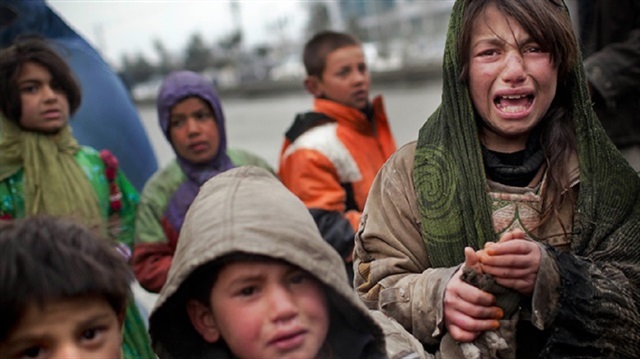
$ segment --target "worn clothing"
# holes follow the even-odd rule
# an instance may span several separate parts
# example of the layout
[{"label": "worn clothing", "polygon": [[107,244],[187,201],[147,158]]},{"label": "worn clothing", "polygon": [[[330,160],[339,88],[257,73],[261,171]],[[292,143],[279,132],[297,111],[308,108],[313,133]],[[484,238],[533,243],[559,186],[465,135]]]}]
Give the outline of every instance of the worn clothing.
[{"label": "worn clothing", "polygon": [[214,176],[236,166],[251,164],[261,166],[271,170],[269,165],[263,159],[244,151],[228,150],[225,126],[225,119],[220,99],[211,81],[200,75],[190,71],[175,71],[168,75],[163,82],[157,100],[157,107],[159,124],[167,140],[171,143],[170,129],[171,109],[178,103],[190,97],[197,97],[208,103],[214,116],[218,134],[218,149],[214,157],[206,163],[193,163],[176,152],[176,159],[151,177],[143,189],[141,202],[136,219],[135,245],[132,262],[134,272],[142,287],[151,292],[159,292],[166,279],[183,221],[187,211],[197,194],[201,185]]},{"label": "worn clothing", "polygon": [[322,239],[312,218],[302,202],[287,190],[274,176],[263,169],[247,166],[227,171],[206,182],[190,208],[185,220],[167,282],[163,288],[150,318],[150,332],[154,348],[160,358],[232,358],[233,356],[222,342],[206,344],[192,326],[186,310],[187,297],[184,282],[197,268],[233,253],[242,253],[260,255],[284,261],[301,268],[313,275],[326,287],[331,320],[326,341],[334,358],[427,358],[419,343],[401,327],[380,313],[376,314],[376,319],[383,323],[389,334],[387,346],[389,352],[385,351],[385,338],[382,330],[358,298],[348,282],[340,256]]},{"label": "worn clothing", "polygon": [[577,146],[575,164],[566,169],[570,180],[567,184],[578,198],[574,208],[563,206],[554,220],[532,232],[526,229],[535,228],[534,220],[539,210],[536,197],[544,194],[545,174],[542,166],[538,187],[511,187],[494,183],[486,178],[476,120],[467,86],[459,80],[460,66],[456,52],[465,0],[458,0],[452,11],[443,64],[443,102],[421,129],[418,142],[402,148],[383,166],[373,185],[356,238],[354,260],[356,290],[369,308],[381,310],[398,321],[432,351],[441,354],[443,337],[447,335],[443,321],[444,289],[463,261],[465,245],[479,250],[488,241],[495,241],[502,232],[516,225],[540,245],[542,257],[532,298],[523,298],[516,335],[518,357],[599,357],[634,358],[640,356],[640,311],[640,179],[623,158],[606,135],[590,105],[582,62],[577,61],[568,79],[558,86],[567,86],[569,111],[564,115],[573,115]]},{"label": "worn clothing", "polygon": [[[399,149],[382,169],[374,182],[356,239],[356,247],[354,256],[356,272],[355,288],[370,309],[379,309],[399,322],[428,347],[437,349],[445,331],[443,321],[443,298],[445,286],[459,267],[433,268],[421,234],[420,217],[414,185],[414,162],[416,143],[412,142]],[[519,188],[507,186],[489,181],[487,190],[491,197],[493,222],[496,233],[502,233],[519,228],[529,234],[536,225],[535,217],[540,205],[540,186]],[[558,295],[554,291],[559,285],[560,279],[555,274],[556,266],[544,250],[531,310],[523,318],[531,317],[531,313],[537,313],[529,320],[537,325],[542,325],[551,319],[550,314],[554,310]],[[558,222],[538,231],[538,240],[562,251],[568,250],[569,242]],[[570,233],[573,212],[569,205],[563,208],[562,220]],[[571,171],[575,190],[579,186],[577,163]]]},{"label": "worn clothing", "polygon": [[587,78],[597,93],[594,99],[594,108],[608,135],[619,149],[640,145],[640,2],[636,0],[577,0],[581,45]]},{"label": "worn clothing", "polygon": [[357,228],[371,184],[377,172],[392,153],[397,149],[389,126],[381,97],[376,97],[372,103],[373,115],[371,119],[362,111],[325,99],[315,99],[313,113],[298,116],[288,131],[281,151],[278,174],[283,183],[303,201],[312,214],[324,239],[328,242],[345,258],[351,258],[354,232]]},{"label": "worn clothing", "polygon": [[[73,155],[78,164],[82,169],[95,193],[98,208],[105,224],[109,222],[109,217],[114,213],[110,213],[110,198],[109,185],[105,175],[105,165],[97,151],[89,147],[82,147]],[[131,248],[133,244],[134,223],[137,203],[139,199],[138,193],[122,172],[118,171],[116,182],[120,189],[122,194],[121,202],[122,206],[118,214],[118,229],[109,233],[117,233],[116,239]],[[24,193],[25,175],[23,170],[19,170],[12,175],[0,181],[0,219],[9,219],[22,218],[26,216]]]},{"label": "worn clothing", "polygon": [[[149,179],[143,190],[137,212],[135,234],[136,241],[132,263],[136,278],[145,289],[151,292],[159,292],[165,282],[177,244],[179,232],[170,225],[165,215],[170,200],[175,194],[180,185],[187,179],[177,161],[173,160]],[[228,149],[227,153],[234,166],[254,165],[271,170],[270,166],[262,159],[242,150]]]},{"label": "worn clothing", "polygon": [[[113,212],[110,185],[106,172],[106,166],[97,150],[89,147],[80,147],[74,139],[68,126],[56,135],[46,135],[22,130],[3,119],[0,167],[2,167],[0,182],[0,220],[11,220],[42,213],[60,216],[77,216],[87,225],[97,225],[119,242],[131,248],[133,244],[133,237],[136,208],[139,198],[136,190],[119,169],[114,180],[121,194],[119,211]],[[149,358],[152,354],[144,323],[132,298],[128,304],[124,319],[122,352],[125,359]],[[37,197],[49,197],[51,200],[25,199],[25,189],[35,177],[38,183],[32,186]],[[86,216],[94,217],[93,211],[72,210],[83,207],[95,207],[99,223],[95,223],[95,218],[86,218]],[[77,187],[88,187],[89,194],[77,191]],[[93,201],[80,205],[72,204],[75,201]],[[41,191],[55,191],[44,196]],[[40,208],[34,208],[33,202],[39,203]],[[83,177],[69,176],[70,172]],[[25,163],[29,159],[35,163]],[[60,184],[61,180],[68,183]],[[63,171],[67,173],[54,173]]]},{"label": "worn clothing", "polygon": [[210,178],[233,167],[231,160],[227,153],[227,143],[225,125],[225,119],[219,97],[211,81],[200,75],[190,71],[176,71],[169,74],[164,80],[160,88],[157,100],[157,108],[159,124],[167,140],[171,143],[170,129],[171,109],[179,102],[190,97],[198,97],[208,103],[214,116],[218,134],[219,143],[217,151],[214,157],[205,163],[193,163],[176,152],[176,158],[179,165],[186,176],[170,200],[164,215],[168,223],[175,232],[179,232],[185,214],[196,195],[200,186]]}]

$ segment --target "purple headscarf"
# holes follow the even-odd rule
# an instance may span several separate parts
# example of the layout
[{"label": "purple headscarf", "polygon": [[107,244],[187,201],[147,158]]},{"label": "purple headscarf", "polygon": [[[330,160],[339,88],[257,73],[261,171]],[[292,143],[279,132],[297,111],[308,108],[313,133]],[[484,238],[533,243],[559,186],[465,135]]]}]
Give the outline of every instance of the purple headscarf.
[{"label": "purple headscarf", "polygon": [[160,126],[167,140],[171,143],[169,131],[171,109],[178,102],[188,97],[197,96],[210,104],[216,121],[219,137],[219,146],[216,156],[208,162],[201,164],[196,164],[185,159],[176,152],[177,162],[188,178],[179,187],[170,200],[165,214],[166,218],[176,231],[180,231],[184,218],[189,207],[195,198],[201,185],[212,177],[233,167],[232,163],[227,153],[225,122],[220,101],[212,82],[199,74],[189,71],[176,71],[169,74],[164,80],[161,86],[157,100],[157,108]]}]

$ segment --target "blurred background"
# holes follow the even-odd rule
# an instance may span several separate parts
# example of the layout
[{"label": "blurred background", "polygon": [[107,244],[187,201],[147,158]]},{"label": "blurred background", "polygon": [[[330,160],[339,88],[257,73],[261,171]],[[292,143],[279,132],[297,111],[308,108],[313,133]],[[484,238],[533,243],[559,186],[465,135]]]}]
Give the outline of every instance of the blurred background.
[{"label": "blurred background", "polygon": [[133,1],[95,0],[89,1],[48,0],[49,7],[96,48],[121,77],[133,98],[155,152],[160,167],[173,158],[173,151],[158,127],[155,100],[162,78],[174,69],[187,69],[198,72],[210,78],[220,92],[227,123],[229,146],[248,150],[263,156],[275,169],[284,133],[297,113],[309,110],[313,99],[303,89],[304,68],[301,61],[303,45],[313,33],[326,29],[345,31],[356,35],[362,42],[372,77],[371,95],[383,94],[393,132],[399,146],[416,138],[419,129],[440,102],[441,85],[440,74],[448,18],[453,0],[299,1],[278,0],[149,1],[137,0]]},{"label": "blurred background", "polygon": [[202,73],[213,80],[221,91],[251,94],[266,91],[299,89],[304,70],[301,60],[301,53],[304,42],[315,32],[325,29],[345,31],[356,35],[363,43],[371,71],[381,81],[395,81],[418,80],[438,70],[444,46],[446,27],[453,1],[447,0],[302,1],[224,0],[202,1],[131,1],[98,0],[86,1],[50,0],[48,5],[88,40],[120,74],[136,101],[154,100],[161,77],[173,69],[187,69]]}]

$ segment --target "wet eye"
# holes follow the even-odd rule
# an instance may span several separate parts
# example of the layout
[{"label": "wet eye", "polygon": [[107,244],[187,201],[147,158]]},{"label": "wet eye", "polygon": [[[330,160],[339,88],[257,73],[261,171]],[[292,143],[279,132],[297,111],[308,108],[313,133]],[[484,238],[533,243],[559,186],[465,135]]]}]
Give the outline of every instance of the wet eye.
[{"label": "wet eye", "polygon": [[477,55],[480,56],[493,56],[497,54],[498,52],[494,49],[490,49],[482,51]]},{"label": "wet eye", "polygon": [[523,52],[528,53],[545,53],[549,51],[545,49],[537,43],[528,43],[524,48]]}]

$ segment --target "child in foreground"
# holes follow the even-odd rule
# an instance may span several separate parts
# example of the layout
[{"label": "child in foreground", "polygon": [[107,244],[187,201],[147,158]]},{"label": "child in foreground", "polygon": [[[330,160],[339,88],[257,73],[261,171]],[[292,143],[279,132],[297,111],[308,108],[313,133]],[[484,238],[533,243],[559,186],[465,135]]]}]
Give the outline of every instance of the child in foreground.
[{"label": "child in foreground", "polygon": [[154,349],[161,358],[426,358],[422,346],[396,323],[384,316],[373,316],[358,299],[349,284],[344,266],[338,253],[322,239],[315,223],[302,202],[266,170],[249,165],[224,172],[206,182],[187,213],[169,275],[150,318],[150,332]]},{"label": "child in foreground", "polygon": [[[69,120],[81,103],[82,93],[74,74],[61,54],[64,50],[40,38],[26,38],[18,40],[11,46],[0,51],[0,145],[0,220],[8,221],[38,215],[76,218],[88,227],[99,228],[113,240],[119,242],[124,254],[129,252],[133,243],[134,223],[138,197],[137,192],[117,165],[117,159],[109,153],[80,145],[73,135]],[[124,353],[126,358],[153,357],[143,320],[135,304],[132,300],[126,312],[124,332]]]},{"label": "child in foreground", "polygon": [[122,331],[132,274],[124,258],[109,241],[97,236],[85,227],[71,221],[48,216],[35,216],[0,224],[0,319],[0,358],[98,358],[103,359],[122,358]]}]

